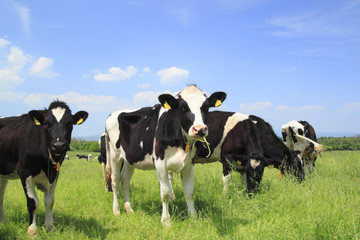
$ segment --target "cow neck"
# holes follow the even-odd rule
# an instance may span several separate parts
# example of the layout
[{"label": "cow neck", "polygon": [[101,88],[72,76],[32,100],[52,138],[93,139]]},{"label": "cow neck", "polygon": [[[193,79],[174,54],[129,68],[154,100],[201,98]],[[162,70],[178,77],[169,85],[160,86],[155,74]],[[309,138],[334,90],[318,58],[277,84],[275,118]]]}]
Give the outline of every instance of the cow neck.
[{"label": "cow neck", "polygon": [[49,148],[48,149],[49,157],[49,161],[54,167],[55,169],[56,167],[56,171],[59,172],[60,168],[60,162],[56,162],[53,158]]}]

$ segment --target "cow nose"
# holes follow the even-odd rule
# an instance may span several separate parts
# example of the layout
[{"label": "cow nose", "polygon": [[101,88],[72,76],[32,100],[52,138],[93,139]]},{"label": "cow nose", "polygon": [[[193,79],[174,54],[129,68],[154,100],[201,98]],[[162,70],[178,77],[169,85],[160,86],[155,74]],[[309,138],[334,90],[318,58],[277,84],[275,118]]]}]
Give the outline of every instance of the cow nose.
[{"label": "cow nose", "polygon": [[58,152],[62,152],[66,150],[66,146],[64,142],[60,141],[57,141],[54,143],[53,144],[54,149]]},{"label": "cow nose", "polygon": [[192,130],[193,134],[201,137],[207,136],[208,132],[208,130],[207,126],[201,125],[197,125],[193,127]]}]

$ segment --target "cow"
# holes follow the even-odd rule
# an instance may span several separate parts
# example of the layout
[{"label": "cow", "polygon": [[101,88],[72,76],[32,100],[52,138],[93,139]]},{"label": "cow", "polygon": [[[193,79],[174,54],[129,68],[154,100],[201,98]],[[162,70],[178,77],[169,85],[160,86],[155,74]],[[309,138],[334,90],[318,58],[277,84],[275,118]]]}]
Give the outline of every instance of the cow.
[{"label": "cow", "polygon": [[39,199],[36,194],[35,187],[44,192],[45,214],[45,228],[48,230],[52,229],[54,223],[52,210],[54,203],[54,195],[61,165],[67,152],[70,148],[71,135],[73,126],[82,124],[88,118],[88,113],[84,111],[80,111],[73,115],[67,104],[61,101],[55,100],[50,104],[48,109],[40,110],[33,110],[19,117],[12,117],[0,119],[0,221],[5,223],[5,218],[3,204],[5,189],[9,179],[20,179],[26,196],[28,212],[30,217],[29,221],[28,234],[33,235],[37,234],[36,213],[39,206]]},{"label": "cow", "polygon": [[76,154],[76,156],[80,159],[88,159],[88,156],[84,155]]},{"label": "cow", "polygon": [[100,155],[98,156],[98,160],[102,167],[103,172],[103,176],[105,180],[106,172],[106,154],[105,137],[105,133],[103,133],[100,138],[98,142],[100,149]]},{"label": "cow", "polygon": [[221,161],[223,168],[223,184],[225,191],[232,176],[232,169],[237,170],[242,176],[248,192],[252,192],[256,190],[262,178],[264,168],[269,166],[278,168],[283,173],[286,171],[291,171],[297,175],[301,180],[303,170],[301,161],[295,152],[289,150],[275,134],[270,124],[257,116],[231,112],[216,111],[208,113],[208,124],[209,134],[206,139],[209,145],[198,142],[196,145],[197,153],[194,159],[194,163],[207,163]]},{"label": "cow", "polygon": [[302,121],[292,120],[286,124],[282,125],[281,129],[282,133],[282,137],[284,142],[289,148],[300,152],[300,157],[304,162],[306,171],[312,173],[315,166],[315,162],[317,158],[318,154],[319,154],[323,151],[323,147],[321,144],[317,143],[317,139],[315,131],[313,127],[306,121]]},{"label": "cow", "polygon": [[129,198],[129,188],[130,180],[135,168],[146,170],[155,168],[160,185],[160,194],[162,202],[162,210],[161,223],[166,226],[170,226],[169,202],[172,192],[168,175],[169,171],[176,172],[181,172],[183,186],[189,214],[193,217],[197,215],[193,200],[194,188],[193,181],[194,167],[192,163],[192,159],[195,153],[192,146],[197,141],[202,141],[208,134],[208,129],[206,125],[207,115],[209,108],[219,106],[226,99],[226,92],[215,92],[209,97],[195,85],[190,85],[185,88],[175,97],[169,94],[163,94],[158,97],[160,103],[150,107],[145,107],[135,111],[117,111],[110,115],[106,121],[106,135],[105,139],[107,151],[106,178],[109,185],[111,181],[113,193],[113,213],[117,216],[120,212],[118,198],[119,181],[121,180],[125,211],[132,211]]}]

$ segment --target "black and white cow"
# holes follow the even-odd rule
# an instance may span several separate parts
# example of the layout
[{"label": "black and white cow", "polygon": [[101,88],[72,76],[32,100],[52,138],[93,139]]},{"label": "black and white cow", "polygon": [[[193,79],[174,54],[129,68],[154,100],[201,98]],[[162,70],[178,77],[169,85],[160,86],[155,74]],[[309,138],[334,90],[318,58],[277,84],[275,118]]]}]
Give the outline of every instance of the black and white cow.
[{"label": "black and white cow", "polygon": [[107,164],[107,179],[111,179],[111,183],[113,191],[113,213],[116,215],[120,213],[118,198],[119,181],[122,181],[122,191],[124,199],[124,210],[132,211],[129,198],[129,190],[130,180],[135,168],[144,169],[155,169],[160,183],[160,189],[162,204],[162,213],[161,222],[165,225],[170,225],[169,201],[172,194],[170,182],[168,176],[169,171],[181,173],[186,202],[191,216],[197,216],[193,200],[194,189],[193,180],[194,167],[191,160],[196,152],[191,150],[194,142],[201,140],[209,133],[206,124],[207,114],[210,107],[219,106],[227,98],[224,92],[213,93],[209,98],[195,85],[190,85],[181,91],[176,98],[169,94],[163,94],[159,96],[160,105],[142,108],[136,111],[121,111],[115,112],[106,120]]},{"label": "black and white cow", "polygon": [[77,159],[88,159],[88,156],[84,155],[77,154],[75,155],[79,158]]},{"label": "black and white cow", "polygon": [[314,128],[306,121],[300,121],[292,120],[286,124],[282,125],[282,135],[284,143],[288,146],[289,149],[292,149],[300,152],[300,158],[304,161],[305,167],[310,173],[313,172],[313,168],[314,168],[317,157],[323,150],[323,146],[317,142],[316,134]]},{"label": "black and white cow", "polygon": [[98,142],[100,149],[100,155],[98,156],[98,160],[102,167],[103,172],[103,176],[105,180],[106,172],[106,151],[105,138],[105,134],[106,133],[102,134]]},{"label": "black and white cow", "polygon": [[54,203],[54,195],[60,168],[70,144],[73,125],[78,125],[83,123],[88,117],[88,113],[84,111],[80,111],[72,115],[70,108],[63,102],[55,101],[50,104],[48,109],[38,111],[34,109],[28,113],[18,117],[13,117],[0,119],[0,219],[3,223],[5,219],[3,204],[5,189],[9,179],[16,179],[20,178],[24,189],[27,201],[27,206],[30,217],[30,221],[28,229],[28,234],[33,235],[37,233],[36,214],[39,204],[39,200],[35,191],[35,187],[44,192],[45,214],[45,229],[51,229],[54,223],[52,211]]},{"label": "black and white cow", "polygon": [[232,168],[240,172],[246,185],[248,192],[252,192],[260,182],[264,171],[264,167],[269,166],[273,166],[282,171],[292,171],[301,177],[303,171],[301,161],[294,152],[289,150],[275,134],[270,124],[257,116],[231,112],[214,111],[208,113],[208,124],[209,134],[207,137],[209,147],[201,143],[196,143],[197,154],[194,159],[195,163],[206,163],[220,161],[223,166],[223,179],[224,189],[226,189],[232,175]]}]

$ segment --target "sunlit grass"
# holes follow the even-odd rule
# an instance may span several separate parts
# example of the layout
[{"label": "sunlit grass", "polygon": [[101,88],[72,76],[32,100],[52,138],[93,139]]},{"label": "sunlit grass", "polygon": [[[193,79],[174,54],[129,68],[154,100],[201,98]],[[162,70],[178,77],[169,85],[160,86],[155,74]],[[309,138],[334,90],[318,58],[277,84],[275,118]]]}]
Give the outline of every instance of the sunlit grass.
[{"label": "sunlit grass", "polygon": [[[222,193],[222,168],[219,163],[195,165],[195,206],[198,212],[198,219],[189,218],[179,175],[174,174],[174,189],[177,201],[171,203],[172,228],[162,227],[160,223],[161,205],[158,180],[154,171],[135,171],[131,184],[131,200],[134,213],[129,215],[122,210],[120,217],[112,215],[112,193],[104,191],[101,168],[96,159],[89,162],[83,159],[78,160],[74,152],[69,152],[70,160],[66,160],[62,167],[55,197],[54,216],[56,232],[44,232],[44,214],[43,193],[37,191],[41,201],[37,216],[38,232],[37,239],[209,239],[360,239],[360,152],[325,152],[323,158],[319,158],[313,175],[307,177],[306,181],[300,184],[290,176],[278,179],[278,169],[266,169],[259,193],[251,197],[246,194],[239,174],[234,173],[227,194]],[[0,225],[0,239],[27,239],[28,214],[26,207],[26,199],[20,181],[9,181],[5,197],[4,205],[7,222]],[[91,155],[97,156],[96,152]]]}]

